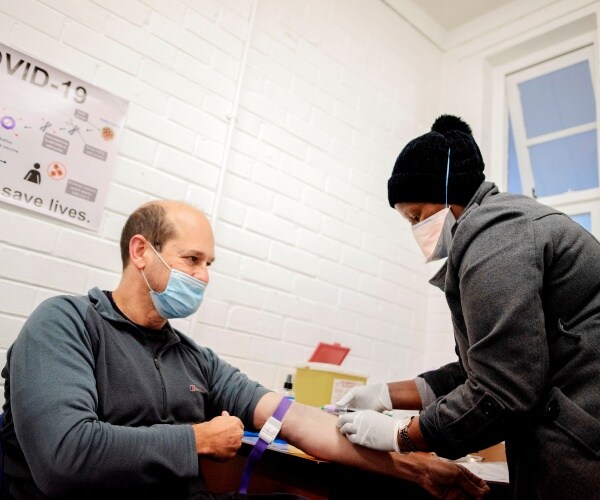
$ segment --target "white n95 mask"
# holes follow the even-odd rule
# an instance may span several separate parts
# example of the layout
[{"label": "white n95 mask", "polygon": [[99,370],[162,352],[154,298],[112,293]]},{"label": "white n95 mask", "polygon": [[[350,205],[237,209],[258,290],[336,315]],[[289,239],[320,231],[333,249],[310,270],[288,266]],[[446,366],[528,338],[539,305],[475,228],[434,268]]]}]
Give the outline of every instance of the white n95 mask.
[{"label": "white n95 mask", "polygon": [[425,257],[426,263],[447,257],[452,238],[452,228],[456,220],[449,206],[413,226],[412,231],[415,239]]}]

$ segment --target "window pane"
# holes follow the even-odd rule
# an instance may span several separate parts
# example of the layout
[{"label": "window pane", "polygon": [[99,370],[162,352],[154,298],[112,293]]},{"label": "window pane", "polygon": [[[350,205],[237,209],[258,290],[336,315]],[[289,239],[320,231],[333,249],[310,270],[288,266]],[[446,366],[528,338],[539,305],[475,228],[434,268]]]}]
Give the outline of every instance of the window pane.
[{"label": "window pane", "polygon": [[588,211],[588,213],[577,214],[569,216],[576,222],[577,222],[589,232],[591,233],[591,215]]},{"label": "window pane", "polygon": [[568,191],[574,191],[598,187],[597,147],[596,140],[596,130],[593,130],[530,147],[529,149],[536,194],[536,196],[547,196],[564,193]]},{"label": "window pane", "polygon": [[508,147],[508,168],[507,191],[513,193],[522,194],[522,185],[515,145],[512,124],[509,116]]},{"label": "window pane", "polygon": [[594,122],[596,118],[594,93],[588,61],[582,62],[551,72],[539,77],[518,84],[520,94],[527,137],[530,138],[576,126]]}]

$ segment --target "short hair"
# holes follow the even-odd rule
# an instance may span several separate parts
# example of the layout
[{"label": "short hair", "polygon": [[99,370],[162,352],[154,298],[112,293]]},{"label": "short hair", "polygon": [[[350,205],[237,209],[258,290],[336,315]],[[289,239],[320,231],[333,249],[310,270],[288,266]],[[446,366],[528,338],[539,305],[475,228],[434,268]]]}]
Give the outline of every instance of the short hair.
[{"label": "short hair", "polygon": [[127,220],[122,230],[120,242],[120,247],[123,270],[130,261],[129,250],[129,245],[131,238],[137,234],[141,235],[153,245],[157,251],[160,251],[162,245],[175,236],[176,232],[176,225],[169,219],[167,211],[163,205],[158,202],[151,202],[141,206],[132,213]]}]

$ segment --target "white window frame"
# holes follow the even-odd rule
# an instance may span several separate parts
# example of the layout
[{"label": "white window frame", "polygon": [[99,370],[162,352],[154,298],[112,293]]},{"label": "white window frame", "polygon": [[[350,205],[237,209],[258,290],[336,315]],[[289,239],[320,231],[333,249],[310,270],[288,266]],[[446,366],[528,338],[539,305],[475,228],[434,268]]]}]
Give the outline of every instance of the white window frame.
[{"label": "white window frame", "polygon": [[[492,87],[491,112],[492,130],[496,131],[491,140],[492,177],[499,180],[498,184],[501,190],[507,189],[508,168],[507,158],[508,146],[508,99],[513,97],[507,95],[507,80],[518,72],[525,72],[527,68],[532,68],[569,54],[576,54],[582,49],[590,51],[590,67],[596,98],[596,112],[597,122],[600,122],[600,96],[597,91],[597,80],[599,52],[595,32],[578,35],[561,43],[550,45],[539,51],[517,58],[506,64],[492,68]],[[545,197],[539,197],[538,201],[556,208],[569,215],[584,213],[590,213],[592,222],[592,234],[600,240],[600,187],[586,190]],[[533,184],[533,177],[528,155],[516,149],[519,168],[524,168],[521,177],[523,192],[530,195]],[[521,117],[521,123],[512,122],[513,128],[520,127],[520,132],[524,134],[524,124]],[[600,169],[600,140],[598,140],[598,164]],[[600,132],[596,126],[597,137]],[[516,138],[514,147],[518,148]],[[552,70],[548,69],[544,73]],[[523,161],[522,156],[526,157]]]}]

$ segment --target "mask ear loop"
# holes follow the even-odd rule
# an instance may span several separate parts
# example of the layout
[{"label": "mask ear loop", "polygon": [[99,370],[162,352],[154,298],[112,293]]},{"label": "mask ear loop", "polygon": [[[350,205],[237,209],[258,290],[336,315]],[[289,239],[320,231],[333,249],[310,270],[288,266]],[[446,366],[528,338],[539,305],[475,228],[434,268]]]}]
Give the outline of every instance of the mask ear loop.
[{"label": "mask ear loop", "polygon": [[450,157],[450,147],[448,150],[447,164],[446,181],[446,190],[445,194],[446,198],[446,208],[448,208],[448,191],[449,177]]}]

